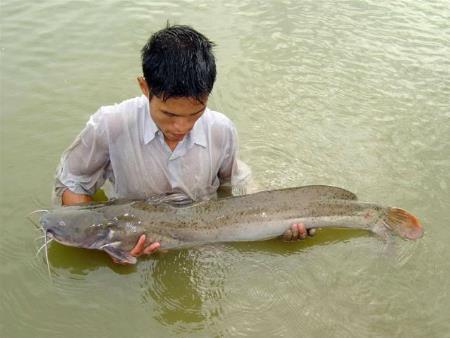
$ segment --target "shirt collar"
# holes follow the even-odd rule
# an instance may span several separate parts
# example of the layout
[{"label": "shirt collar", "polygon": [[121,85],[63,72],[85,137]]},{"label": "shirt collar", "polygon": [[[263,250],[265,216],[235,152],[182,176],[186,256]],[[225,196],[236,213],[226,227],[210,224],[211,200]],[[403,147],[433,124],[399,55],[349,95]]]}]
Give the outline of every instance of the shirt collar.
[{"label": "shirt collar", "polygon": [[[149,101],[147,97],[143,95],[143,99],[145,100],[144,111],[144,115],[142,123],[143,133],[143,138],[144,144],[148,144],[150,142],[155,138],[156,134],[159,130],[158,126],[155,123],[151,117],[150,112]],[[206,132],[204,127],[204,123],[205,115],[208,111],[207,107],[202,115],[196,122],[194,126],[187,136],[193,141],[191,142],[203,147],[207,148],[206,136]]]},{"label": "shirt collar", "polygon": [[206,136],[205,120],[205,116],[208,112],[208,108],[207,107],[201,117],[197,120],[189,134],[190,134],[192,141],[192,142],[205,148],[207,147]]},{"label": "shirt collar", "polygon": [[155,136],[159,129],[151,117],[150,114],[149,100],[148,99],[145,95],[141,95],[144,101],[144,106],[143,108],[144,114],[142,122],[143,134],[143,138],[144,144],[147,144],[152,141],[155,137]]}]

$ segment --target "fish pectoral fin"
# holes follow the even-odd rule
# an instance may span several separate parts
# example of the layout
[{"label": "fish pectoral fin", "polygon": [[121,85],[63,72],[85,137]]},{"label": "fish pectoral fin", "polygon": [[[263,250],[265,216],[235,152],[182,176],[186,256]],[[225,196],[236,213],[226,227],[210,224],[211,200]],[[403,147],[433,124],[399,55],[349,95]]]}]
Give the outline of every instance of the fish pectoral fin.
[{"label": "fish pectoral fin", "polygon": [[102,248],[102,249],[112,257],[119,261],[119,263],[136,264],[137,260],[135,256],[133,256],[128,252],[113,246],[106,246]]}]

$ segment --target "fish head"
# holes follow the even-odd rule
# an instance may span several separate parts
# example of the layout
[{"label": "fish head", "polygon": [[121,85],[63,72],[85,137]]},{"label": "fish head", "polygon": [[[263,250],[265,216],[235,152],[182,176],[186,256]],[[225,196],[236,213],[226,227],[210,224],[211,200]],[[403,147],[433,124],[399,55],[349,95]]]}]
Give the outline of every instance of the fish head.
[{"label": "fish head", "polygon": [[84,248],[101,248],[101,246],[106,244],[111,237],[111,228],[108,224],[103,214],[94,209],[84,209],[77,207],[62,207],[48,212],[41,216],[39,221],[46,234],[60,243],[65,245]]}]

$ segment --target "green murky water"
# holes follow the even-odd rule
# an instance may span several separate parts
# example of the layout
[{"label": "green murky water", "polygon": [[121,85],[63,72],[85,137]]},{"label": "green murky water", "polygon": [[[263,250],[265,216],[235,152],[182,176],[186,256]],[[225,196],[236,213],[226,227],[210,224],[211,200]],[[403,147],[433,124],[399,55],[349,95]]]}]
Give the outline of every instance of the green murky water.
[{"label": "green murky water", "polygon": [[[0,3],[1,138],[0,337],[238,337],[446,337],[450,331],[450,222],[450,6],[448,1],[211,1],[29,1],[5,0]],[[338,185],[358,193],[359,199],[403,207],[417,214],[426,228],[424,238],[414,243],[397,239],[393,248],[367,233],[344,231],[322,231],[312,239],[293,244],[274,242],[213,246],[154,255],[132,267],[115,267],[105,255],[53,245],[49,251],[52,281],[48,276],[43,255],[34,256],[41,243],[39,234],[25,217],[30,211],[49,206],[52,176],[60,154],[100,105],[113,103],[140,94],[135,78],[140,72],[139,51],[150,33],[163,27],[168,18],[173,23],[190,24],[216,42],[219,75],[209,106],[227,114],[236,123],[241,139],[241,157],[252,167],[256,184],[265,189],[312,184]]]}]

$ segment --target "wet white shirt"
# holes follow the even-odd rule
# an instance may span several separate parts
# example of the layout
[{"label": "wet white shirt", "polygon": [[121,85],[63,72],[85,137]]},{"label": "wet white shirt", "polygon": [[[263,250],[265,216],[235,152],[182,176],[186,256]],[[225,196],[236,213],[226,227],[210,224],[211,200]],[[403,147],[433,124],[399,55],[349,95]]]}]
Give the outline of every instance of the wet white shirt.
[{"label": "wet white shirt", "polygon": [[232,122],[224,115],[207,108],[192,129],[172,152],[164,140],[164,136],[153,121],[149,112],[149,103],[147,97],[141,96],[110,106],[103,106],[90,118],[86,126],[71,145],[62,155],[56,174],[53,203],[60,204],[62,192],[67,188],[73,192],[91,195],[107,181],[112,183],[107,193],[108,197],[127,198],[144,198],[163,193],[182,192],[195,200],[212,197],[220,186],[230,184],[234,191],[243,192],[250,176],[250,169],[237,158],[238,145],[236,131]]}]

